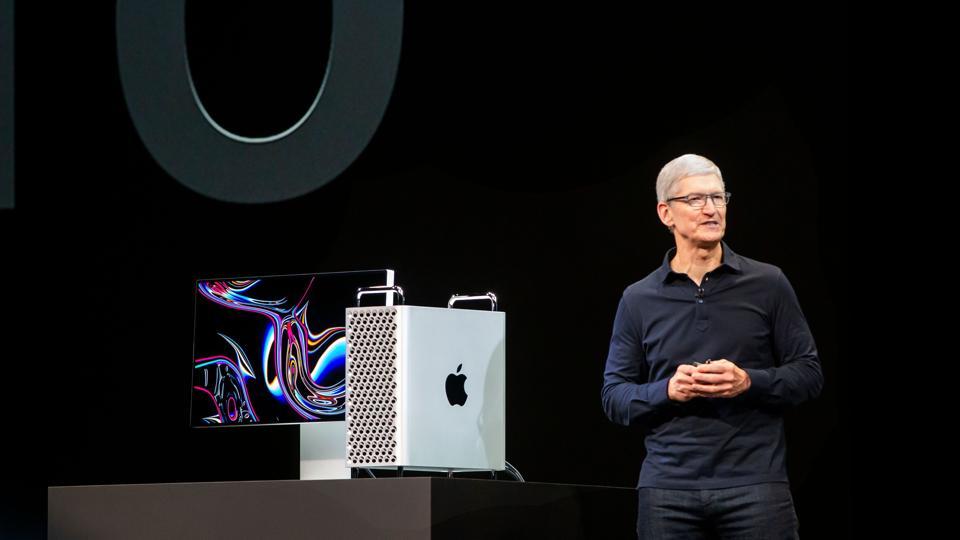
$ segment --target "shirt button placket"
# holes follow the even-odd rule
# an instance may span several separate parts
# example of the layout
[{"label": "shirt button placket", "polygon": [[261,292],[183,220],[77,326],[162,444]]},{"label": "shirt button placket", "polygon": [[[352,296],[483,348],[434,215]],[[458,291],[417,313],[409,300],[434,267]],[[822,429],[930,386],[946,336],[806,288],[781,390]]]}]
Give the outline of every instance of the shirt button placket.
[{"label": "shirt button placket", "polygon": [[696,316],[696,330],[703,332],[708,330],[710,325],[709,318],[707,312],[707,306],[704,305],[704,296],[705,292],[703,286],[698,286],[696,294],[696,304],[695,308]]}]

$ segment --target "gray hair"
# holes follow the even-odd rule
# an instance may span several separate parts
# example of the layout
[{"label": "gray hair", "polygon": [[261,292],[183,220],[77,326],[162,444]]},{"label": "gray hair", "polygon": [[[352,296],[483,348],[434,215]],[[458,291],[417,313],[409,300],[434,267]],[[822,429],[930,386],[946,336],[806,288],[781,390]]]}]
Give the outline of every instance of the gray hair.
[{"label": "gray hair", "polygon": [[720,170],[713,162],[706,158],[695,154],[684,154],[670,161],[661,169],[656,182],[656,190],[658,201],[663,202],[670,197],[677,182],[685,178],[693,176],[714,175],[721,181],[721,189],[725,189],[722,176]]}]

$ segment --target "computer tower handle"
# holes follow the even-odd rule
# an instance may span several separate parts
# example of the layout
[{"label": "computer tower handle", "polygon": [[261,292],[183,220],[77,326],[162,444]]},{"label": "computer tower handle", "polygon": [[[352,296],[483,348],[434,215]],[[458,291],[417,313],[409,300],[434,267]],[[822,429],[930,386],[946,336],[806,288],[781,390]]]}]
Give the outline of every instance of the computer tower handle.
[{"label": "computer tower handle", "polygon": [[389,294],[391,293],[399,297],[400,304],[405,304],[405,301],[403,289],[399,286],[372,286],[370,287],[362,287],[357,289],[357,305],[359,308],[362,295],[370,294]]},{"label": "computer tower handle", "polygon": [[455,302],[459,301],[474,300],[489,300],[491,303],[491,311],[497,311],[497,296],[492,292],[488,292],[482,295],[461,295],[454,293],[448,301],[447,307],[451,308]]}]

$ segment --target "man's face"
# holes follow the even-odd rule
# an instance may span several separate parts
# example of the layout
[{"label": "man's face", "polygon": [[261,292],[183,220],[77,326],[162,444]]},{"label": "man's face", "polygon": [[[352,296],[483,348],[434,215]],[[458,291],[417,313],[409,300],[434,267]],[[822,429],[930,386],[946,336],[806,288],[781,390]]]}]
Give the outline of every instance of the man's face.
[{"label": "man's face", "polygon": [[[690,243],[698,246],[709,247],[717,244],[723,237],[726,225],[726,207],[717,208],[708,196],[705,206],[698,209],[692,207],[681,199],[667,203],[658,203],[658,212],[663,223],[667,226],[674,226],[674,234]],[[724,191],[721,181],[714,175],[684,177],[675,186],[668,198],[681,197],[693,194],[716,194]]]}]

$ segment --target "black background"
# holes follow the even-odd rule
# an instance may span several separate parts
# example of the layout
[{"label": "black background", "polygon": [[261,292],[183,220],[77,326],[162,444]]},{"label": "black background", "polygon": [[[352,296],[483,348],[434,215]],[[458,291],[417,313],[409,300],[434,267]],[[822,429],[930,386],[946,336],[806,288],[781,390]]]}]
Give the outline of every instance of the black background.
[{"label": "black background", "polygon": [[[507,316],[507,458],[529,481],[634,486],[643,452],[641,437],[606,420],[599,405],[602,373],[616,303],[623,289],[657,267],[673,240],[656,218],[654,183],[660,166],[680,154],[694,151],[716,161],[732,194],[726,240],[737,253],[780,266],[793,284],[817,341],[825,377],[823,396],[788,413],[788,467],[803,534],[829,537],[848,525],[849,423],[845,393],[851,351],[846,341],[845,285],[837,276],[844,223],[837,203],[847,184],[847,15],[844,3],[757,3],[642,6],[620,3],[512,5],[412,2],[405,7],[403,49],[393,97],[377,134],[358,160],[334,181],[299,199],[261,206],[217,202],[191,191],[166,174],[143,147],[126,112],[116,61],[114,5],[16,3],[16,208],[0,210],[4,291],[3,410],[10,430],[3,439],[12,481],[5,483],[0,520],[11,535],[41,535],[48,485],[296,478],[298,433],[295,426],[191,431],[187,422],[190,391],[182,376],[191,355],[193,281],[199,277],[393,268],[410,304],[441,306],[451,293],[495,291]],[[295,116],[301,100],[264,90],[264,99],[221,107],[233,125],[243,126],[245,107],[259,120]],[[251,60],[248,74],[285,72],[284,86],[312,85],[307,53],[277,51],[286,69]],[[264,35],[282,34],[283,25],[270,25]]]}]

